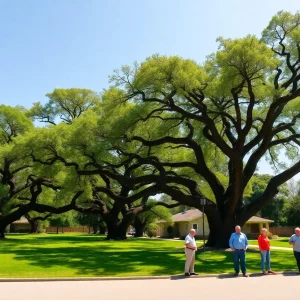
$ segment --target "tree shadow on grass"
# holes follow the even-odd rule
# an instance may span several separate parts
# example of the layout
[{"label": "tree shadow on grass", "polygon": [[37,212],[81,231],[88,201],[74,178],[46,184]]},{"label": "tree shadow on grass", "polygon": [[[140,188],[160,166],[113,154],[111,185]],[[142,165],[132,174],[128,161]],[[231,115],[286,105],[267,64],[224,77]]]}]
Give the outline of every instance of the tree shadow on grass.
[{"label": "tree shadow on grass", "polygon": [[[57,267],[65,267],[76,271],[76,276],[114,276],[127,273],[133,275],[136,270],[137,274],[142,266],[147,266],[151,269],[145,271],[150,275],[158,275],[173,274],[183,268],[183,263],[178,258],[173,256],[174,251],[154,250],[147,250],[123,251],[119,249],[118,251],[109,251],[110,247],[102,245],[100,250],[90,247],[80,247],[80,250],[76,247],[42,248],[34,248],[18,249],[13,251],[16,260],[21,260],[28,261],[30,265],[44,268]],[[154,267],[153,271],[150,267]]]},{"label": "tree shadow on grass", "polygon": [[[14,260],[26,261],[29,265],[45,269],[53,267],[63,267],[62,273],[67,269],[75,271],[75,276],[83,277],[86,276],[95,276],[99,277],[108,276],[121,276],[148,275],[158,276],[159,275],[182,274],[185,260],[183,249],[178,249],[169,242],[157,240],[135,239],[130,239],[126,241],[103,241],[103,238],[95,238],[95,236],[85,235],[82,236],[54,235],[47,236],[27,237],[20,239],[7,239],[0,249],[1,253],[6,254],[14,254]],[[196,252],[196,272],[204,274],[220,274],[219,279],[233,278],[231,274],[221,274],[233,271],[233,264],[232,253],[221,251]],[[287,251],[275,251],[271,253],[272,267],[275,271],[291,270],[295,268],[295,262],[292,253]],[[260,255],[256,252],[249,252],[247,255],[247,268],[249,273],[260,272]],[[173,280],[182,279],[186,277],[180,276],[173,276]],[[68,242],[69,246],[64,244]]]}]

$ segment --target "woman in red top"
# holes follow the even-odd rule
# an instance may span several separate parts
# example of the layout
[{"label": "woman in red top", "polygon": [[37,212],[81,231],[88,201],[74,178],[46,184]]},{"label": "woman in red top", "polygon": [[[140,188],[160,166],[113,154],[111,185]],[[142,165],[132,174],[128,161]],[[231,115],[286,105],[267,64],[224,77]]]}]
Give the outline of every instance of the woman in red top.
[{"label": "woman in red top", "polygon": [[[264,275],[271,274],[275,274],[275,272],[271,270],[270,261],[270,242],[267,235],[268,234],[268,230],[265,228],[263,228],[261,232],[261,234],[258,238],[258,243],[261,255],[261,268],[262,272]],[[265,264],[267,264],[267,269],[268,271],[265,270]]]}]

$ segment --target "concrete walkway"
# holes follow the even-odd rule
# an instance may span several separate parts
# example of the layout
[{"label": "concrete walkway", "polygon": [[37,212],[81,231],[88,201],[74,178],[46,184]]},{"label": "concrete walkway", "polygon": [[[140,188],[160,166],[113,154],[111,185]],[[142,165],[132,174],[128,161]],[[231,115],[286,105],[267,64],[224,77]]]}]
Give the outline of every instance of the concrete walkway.
[{"label": "concrete walkway", "polygon": [[297,299],[294,287],[299,286],[300,276],[293,273],[289,273],[284,275],[273,275],[263,276],[254,274],[248,278],[241,277],[237,278],[227,275],[222,275],[218,277],[200,278],[184,278],[175,276],[170,279],[137,280],[105,281],[78,281],[36,282],[4,282],[0,283],[0,300],[7,300],[94,300],[98,299],[111,300],[179,300],[186,299],[229,300],[261,300],[270,299],[274,300],[291,299]]}]

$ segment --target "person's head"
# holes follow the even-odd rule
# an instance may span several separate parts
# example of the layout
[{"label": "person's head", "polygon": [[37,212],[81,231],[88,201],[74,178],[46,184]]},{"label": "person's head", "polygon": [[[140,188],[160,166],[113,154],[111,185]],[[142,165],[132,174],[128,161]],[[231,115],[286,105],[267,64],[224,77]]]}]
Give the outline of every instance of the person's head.
[{"label": "person's head", "polygon": [[241,233],[241,228],[238,224],[236,227],[235,225],[235,232],[239,234]]},{"label": "person's head", "polygon": [[195,236],[196,232],[196,230],[194,229],[190,229],[190,234],[193,238]]},{"label": "person's head", "polygon": [[267,236],[268,232],[268,230],[266,228],[262,228],[261,233],[263,236]]},{"label": "person's head", "polygon": [[298,227],[296,228],[295,229],[295,234],[298,236],[300,236],[300,228]]}]

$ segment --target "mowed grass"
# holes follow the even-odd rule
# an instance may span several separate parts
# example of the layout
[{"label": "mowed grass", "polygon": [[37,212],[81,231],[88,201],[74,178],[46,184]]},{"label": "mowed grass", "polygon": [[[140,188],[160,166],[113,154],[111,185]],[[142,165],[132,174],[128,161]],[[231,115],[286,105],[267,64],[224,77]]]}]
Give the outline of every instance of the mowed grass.
[{"label": "mowed grass", "polygon": [[[288,243],[289,239],[290,238],[281,238],[277,240],[272,240],[271,238],[270,242],[271,248],[272,246],[288,248],[292,248],[293,246]],[[258,245],[257,240],[249,240],[249,245]]]},{"label": "mowed grass", "polygon": [[[6,240],[0,240],[0,278],[34,278],[57,277],[80,277],[129,276],[174,275],[183,273],[185,259],[183,245],[183,241],[171,241],[152,239],[139,239],[131,238],[126,241],[106,241],[103,236],[82,234],[45,234],[41,235],[8,235]],[[232,258],[232,253],[223,251],[205,251],[199,250],[196,255],[196,271],[200,273],[232,273],[233,269]],[[296,266],[292,251],[278,251],[272,250],[272,268],[277,271],[294,270]],[[260,272],[259,266],[260,254],[252,251],[247,253],[247,265],[249,273]]]}]

